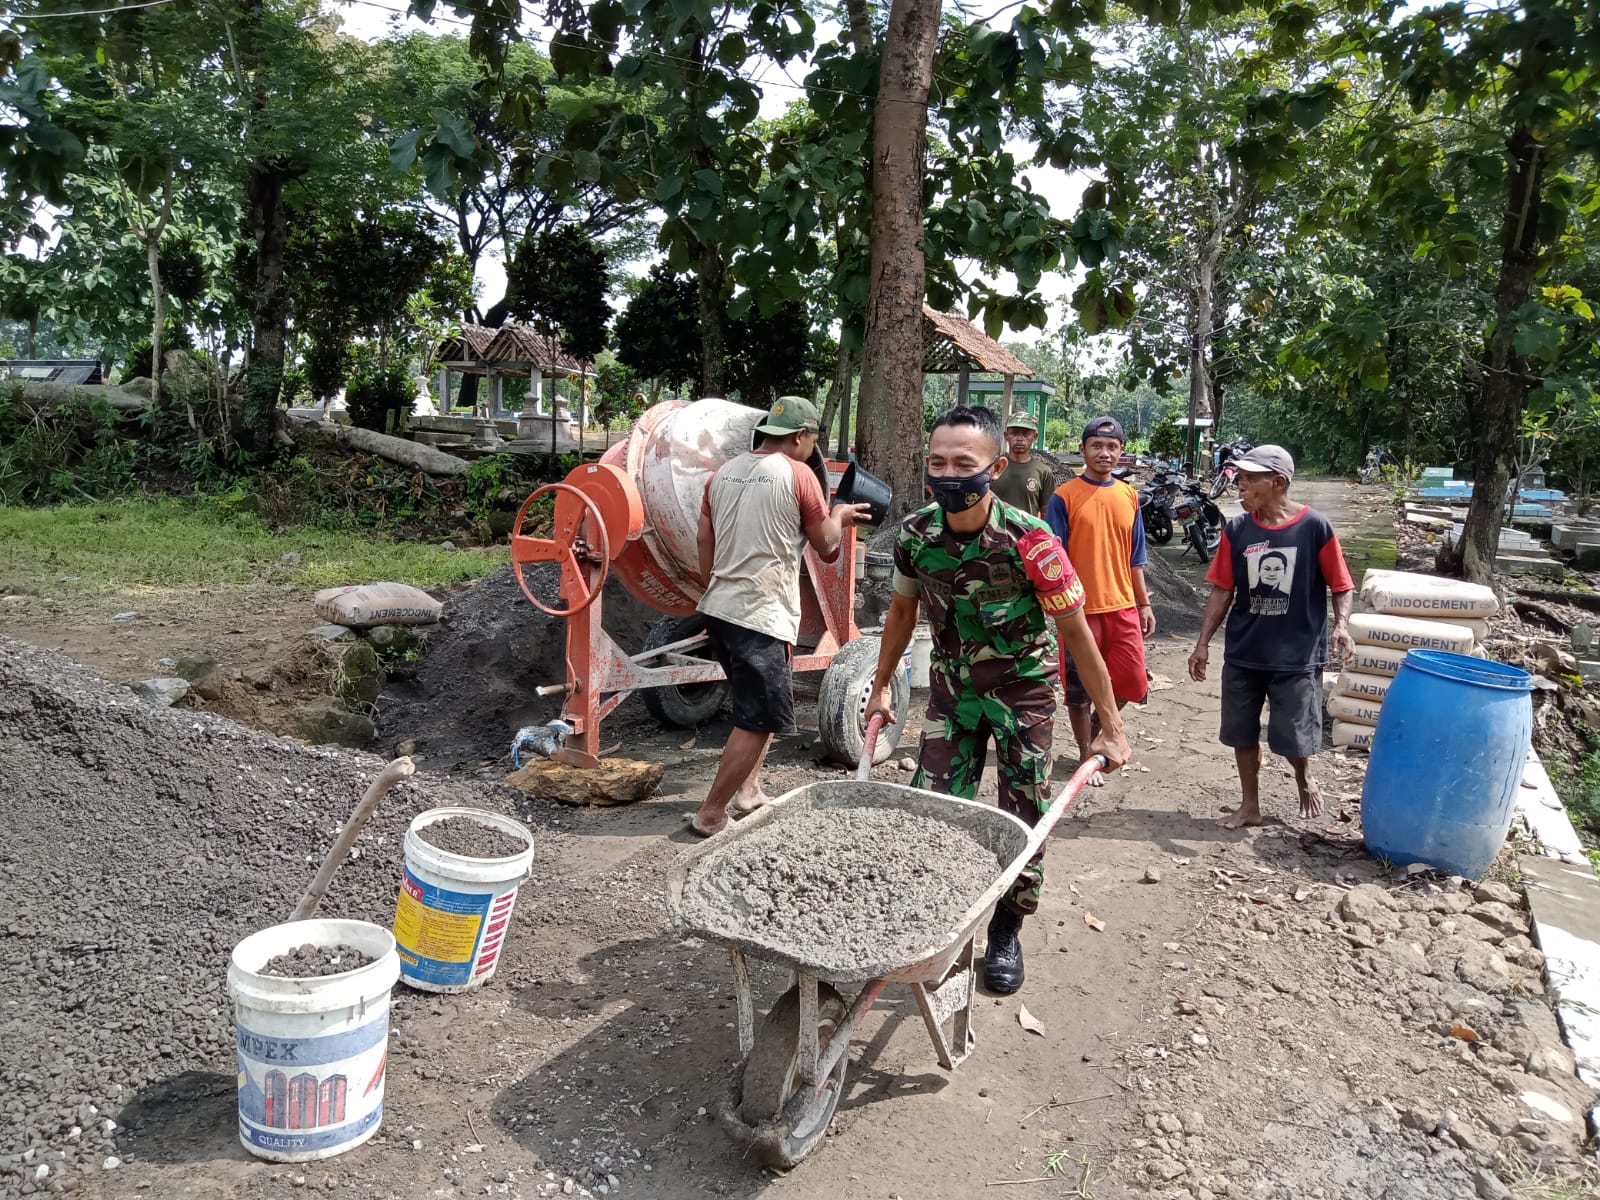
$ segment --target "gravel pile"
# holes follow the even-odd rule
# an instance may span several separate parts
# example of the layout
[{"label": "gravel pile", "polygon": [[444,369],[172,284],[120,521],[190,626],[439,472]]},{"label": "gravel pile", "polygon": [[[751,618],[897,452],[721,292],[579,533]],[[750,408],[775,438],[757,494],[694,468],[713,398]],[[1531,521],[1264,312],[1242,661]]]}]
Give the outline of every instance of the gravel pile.
[{"label": "gravel pile", "polygon": [[998,878],[998,856],[969,833],[936,819],[893,808],[811,808],[794,818],[775,820],[749,835],[731,838],[723,849],[701,862],[686,883],[684,913],[693,926],[743,940],[758,940],[798,960],[843,972],[869,964],[906,960],[946,942],[970,906]]},{"label": "gravel pile", "polygon": [[[233,1028],[225,974],[231,949],[242,937],[284,919],[381,762],[367,753],[304,747],[208,714],[154,708],[60,656],[0,636],[0,794],[7,804],[0,867],[8,895],[0,917],[0,972],[7,981],[0,1026],[0,1196],[56,1192],[82,1183],[81,1173],[139,1152],[138,1131],[120,1129],[122,1111],[144,1088],[192,1071],[234,1074]],[[407,823],[424,808],[455,804],[511,813],[511,792],[429,778],[396,787],[365,830],[323,904],[322,915],[391,922]]]},{"label": "gravel pile", "polygon": [[466,817],[450,817],[430,824],[418,830],[418,836],[428,844],[445,852],[474,858],[493,859],[512,857],[526,852],[527,841]]},{"label": "gravel pile", "polygon": [[324,946],[306,943],[294,950],[275,956],[262,967],[259,974],[282,978],[315,978],[345,973],[368,965],[377,960],[357,948],[343,944]]}]

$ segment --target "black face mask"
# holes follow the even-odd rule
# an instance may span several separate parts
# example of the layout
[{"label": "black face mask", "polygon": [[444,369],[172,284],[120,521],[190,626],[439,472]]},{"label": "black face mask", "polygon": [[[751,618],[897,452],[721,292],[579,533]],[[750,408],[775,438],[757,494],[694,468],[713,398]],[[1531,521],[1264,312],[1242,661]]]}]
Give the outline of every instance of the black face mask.
[{"label": "black face mask", "polygon": [[970,476],[960,477],[937,477],[925,471],[925,482],[939,507],[946,512],[962,512],[980,503],[990,490],[993,462],[987,468]]}]

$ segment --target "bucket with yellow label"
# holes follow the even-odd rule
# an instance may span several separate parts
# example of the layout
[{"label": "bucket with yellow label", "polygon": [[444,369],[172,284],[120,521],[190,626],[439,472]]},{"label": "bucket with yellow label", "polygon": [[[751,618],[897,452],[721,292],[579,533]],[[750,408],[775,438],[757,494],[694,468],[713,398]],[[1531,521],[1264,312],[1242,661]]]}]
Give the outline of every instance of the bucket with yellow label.
[{"label": "bucket with yellow label", "polygon": [[[532,867],[533,837],[526,827],[509,818],[470,808],[449,807],[427,810],[412,821],[404,840],[405,863],[393,926],[402,981],[415,988],[435,992],[462,992],[481,985],[493,975],[505,945],[518,889]],[[444,850],[428,841],[422,832],[431,825],[448,820],[474,823],[523,844],[520,852],[499,857],[474,857]]]}]

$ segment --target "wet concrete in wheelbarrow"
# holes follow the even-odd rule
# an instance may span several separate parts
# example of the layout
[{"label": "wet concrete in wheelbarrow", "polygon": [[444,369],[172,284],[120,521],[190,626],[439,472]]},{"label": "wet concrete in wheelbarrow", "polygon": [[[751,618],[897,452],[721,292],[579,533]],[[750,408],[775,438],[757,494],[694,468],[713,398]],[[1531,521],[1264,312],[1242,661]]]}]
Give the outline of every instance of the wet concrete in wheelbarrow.
[{"label": "wet concrete in wheelbarrow", "polygon": [[[861,979],[864,964],[908,963],[951,942],[968,910],[997,878],[1002,866],[995,852],[968,832],[937,818],[896,808],[831,806],[804,808],[791,817],[778,812],[760,828],[744,835],[736,825],[722,835],[685,881],[683,917],[691,927],[736,944],[758,943],[795,962],[810,964],[830,978]],[[819,785],[847,799],[851,784]]]}]

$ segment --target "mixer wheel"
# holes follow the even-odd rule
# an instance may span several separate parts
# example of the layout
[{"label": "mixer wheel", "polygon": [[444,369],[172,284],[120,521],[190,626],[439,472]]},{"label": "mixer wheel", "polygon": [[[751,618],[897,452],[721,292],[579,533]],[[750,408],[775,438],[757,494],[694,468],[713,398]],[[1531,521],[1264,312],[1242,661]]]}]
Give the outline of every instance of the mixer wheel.
[{"label": "mixer wheel", "polygon": [[[697,728],[715,718],[725,703],[728,695],[728,684],[725,679],[703,683],[643,689],[641,695],[647,709],[657,721],[667,726],[686,729]],[[660,619],[651,628],[643,649],[650,650],[693,636],[705,629],[704,617],[697,616],[681,618],[668,616]],[[709,646],[703,656],[710,657]]]},{"label": "mixer wheel", "polygon": [[[866,712],[877,665],[880,641],[877,637],[863,636],[843,645],[824,672],[818,703],[819,734],[828,758],[839,764],[853,767],[859,762],[865,746]],[[889,758],[898,744],[910,706],[910,686],[906,671],[897,669],[891,679],[890,696],[897,723],[884,727],[878,737],[873,764],[880,764]]]}]

